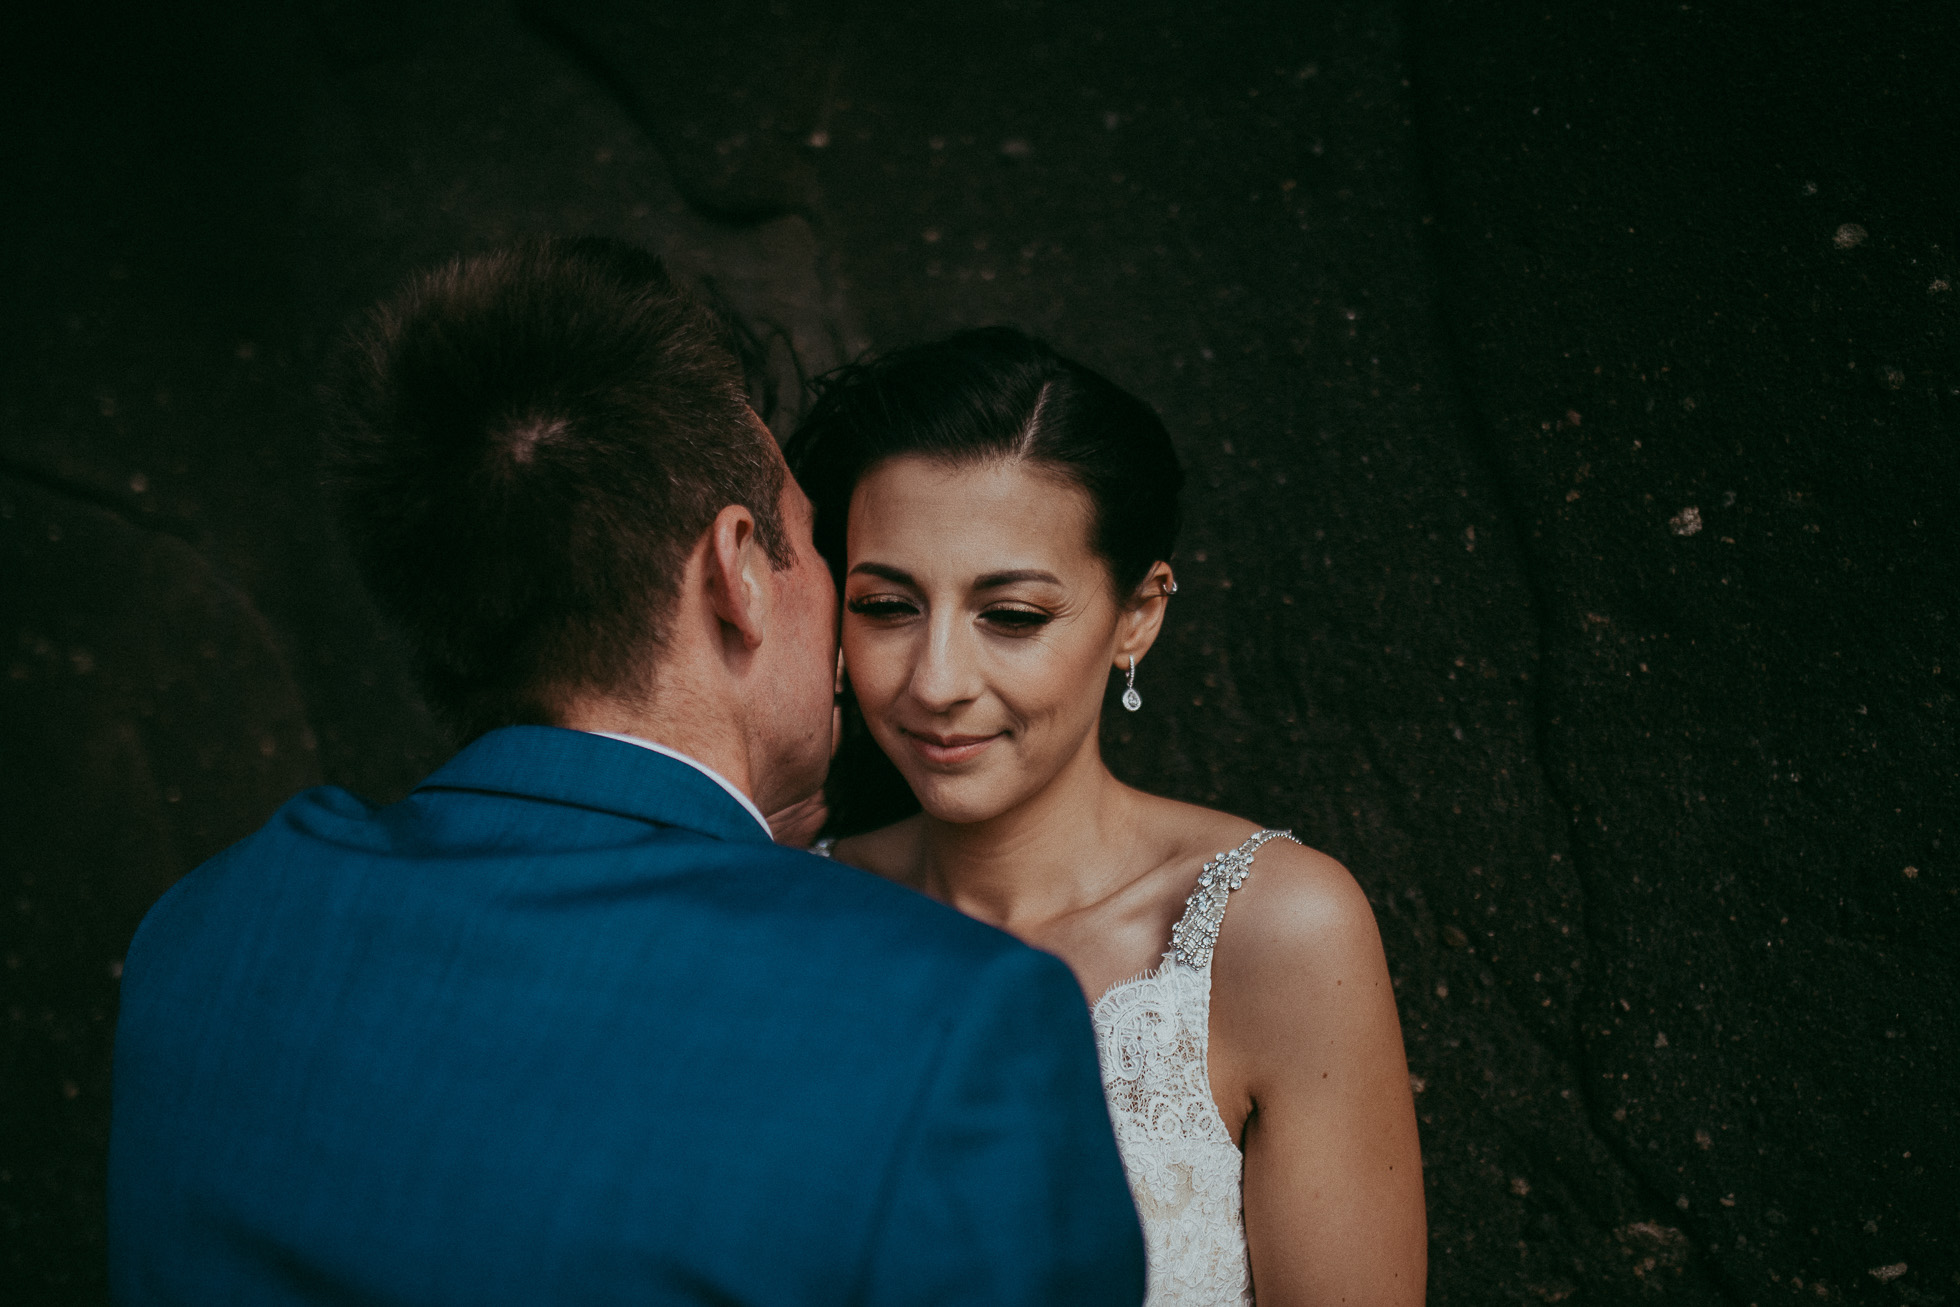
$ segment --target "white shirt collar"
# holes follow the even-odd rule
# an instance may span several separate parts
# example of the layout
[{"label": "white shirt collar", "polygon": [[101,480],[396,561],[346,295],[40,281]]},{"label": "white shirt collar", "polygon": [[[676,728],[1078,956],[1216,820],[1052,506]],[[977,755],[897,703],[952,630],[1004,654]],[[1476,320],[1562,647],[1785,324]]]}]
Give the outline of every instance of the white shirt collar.
[{"label": "white shirt collar", "polygon": [[588,733],[634,745],[650,750],[693,768],[721,787],[741,805],[773,840],[773,834],[764,815],[750,798],[724,776],[698,760],[659,743],[632,735],[600,731],[593,731]]}]

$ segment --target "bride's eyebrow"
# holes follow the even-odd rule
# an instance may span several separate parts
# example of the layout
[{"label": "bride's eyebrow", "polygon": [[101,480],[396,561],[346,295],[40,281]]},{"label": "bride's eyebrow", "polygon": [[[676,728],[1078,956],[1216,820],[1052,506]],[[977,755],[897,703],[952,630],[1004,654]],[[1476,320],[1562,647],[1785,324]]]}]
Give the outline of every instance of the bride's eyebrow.
[{"label": "bride's eyebrow", "polygon": [[[1050,572],[1039,569],[1013,569],[988,573],[976,578],[972,588],[977,591],[1001,588],[1018,583],[1034,582],[1061,585],[1060,578]],[[850,567],[848,575],[867,575],[912,588],[918,588],[914,576],[903,569],[882,563],[866,561]]]},{"label": "bride's eyebrow", "polygon": [[1050,572],[1037,569],[1017,569],[990,573],[979,577],[974,584],[974,589],[979,590],[998,588],[1022,582],[1043,582],[1061,586],[1061,580]]},{"label": "bride's eyebrow", "polygon": [[889,581],[896,584],[917,588],[915,578],[909,573],[896,567],[874,562],[862,562],[853,566],[849,571],[849,575],[865,574]]}]

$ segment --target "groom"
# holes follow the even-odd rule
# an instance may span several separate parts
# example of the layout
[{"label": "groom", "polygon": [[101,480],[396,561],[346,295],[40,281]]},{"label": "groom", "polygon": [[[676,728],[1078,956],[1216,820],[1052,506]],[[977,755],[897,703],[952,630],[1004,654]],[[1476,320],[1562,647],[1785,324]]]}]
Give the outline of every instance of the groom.
[{"label": "groom", "polygon": [[743,396],[741,373],[715,320],[642,252],[580,240],[511,248],[427,274],[374,314],[358,345],[332,470],[348,536],[378,604],[400,629],[430,704],[469,744],[400,803],[379,809],[332,787],[298,795],[259,832],[187,876],[151,910],[127,955],[117,1041],[110,1191],[112,1282],[120,1303],[1132,1303],[1143,1296],[1141,1239],[1107,1120],[1082,994],[1063,965],[905,889],[773,843],[762,814],[797,803],[820,786],[831,744],[835,590],[810,541],[810,508]]}]

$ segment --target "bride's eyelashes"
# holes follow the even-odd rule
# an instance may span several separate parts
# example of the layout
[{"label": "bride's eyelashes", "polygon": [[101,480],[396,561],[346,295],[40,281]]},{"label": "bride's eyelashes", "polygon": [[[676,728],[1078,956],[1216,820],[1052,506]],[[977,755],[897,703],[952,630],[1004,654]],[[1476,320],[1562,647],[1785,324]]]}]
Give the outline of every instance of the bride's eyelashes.
[{"label": "bride's eyelashes", "polygon": [[980,616],[981,620],[1002,634],[1022,635],[1036,632],[1053,620],[1053,614],[1032,607],[996,605],[983,610]]},{"label": "bride's eyelashes", "polygon": [[[977,619],[996,634],[1017,636],[1033,634],[1054,620],[1055,614],[1030,605],[1020,604],[995,604],[981,611]],[[846,603],[849,613],[875,621],[894,622],[917,616],[921,611],[918,603],[900,596],[879,594],[855,597]]]},{"label": "bride's eyelashes", "polygon": [[854,614],[875,619],[893,619],[916,615],[919,611],[918,607],[910,601],[899,597],[886,595],[856,597],[847,603],[847,610]]}]

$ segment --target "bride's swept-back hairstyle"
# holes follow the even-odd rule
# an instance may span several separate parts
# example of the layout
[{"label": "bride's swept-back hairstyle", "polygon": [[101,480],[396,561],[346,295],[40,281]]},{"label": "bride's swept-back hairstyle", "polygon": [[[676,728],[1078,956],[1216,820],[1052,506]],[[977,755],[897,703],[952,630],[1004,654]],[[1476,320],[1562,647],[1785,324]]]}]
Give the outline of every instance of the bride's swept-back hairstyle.
[{"label": "bride's swept-back hairstyle", "polygon": [[[1145,402],[1017,329],[1000,326],[970,330],[847,367],[819,381],[818,399],[786,447],[786,461],[815,507],[814,542],[842,586],[848,510],[855,488],[868,472],[889,458],[912,455],[965,464],[1001,459],[1023,460],[1084,490],[1093,508],[1090,545],[1107,564],[1118,604],[1129,602],[1155,563],[1172,558],[1181,519],[1182,468],[1163,423]],[[843,735],[827,788],[831,835],[850,835],[890,823],[918,810],[918,803],[894,765],[879,749],[847,694]]]},{"label": "bride's swept-back hairstyle", "polygon": [[842,581],[847,510],[856,484],[878,463],[909,454],[961,464],[999,459],[1024,460],[1084,490],[1093,506],[1091,547],[1108,564],[1119,602],[1127,601],[1156,562],[1172,558],[1180,521],[1181,466],[1164,425],[1145,402],[1016,328],[998,326],[974,329],[846,367],[820,381],[818,398],[785,449],[790,468],[815,506],[815,544]]}]

